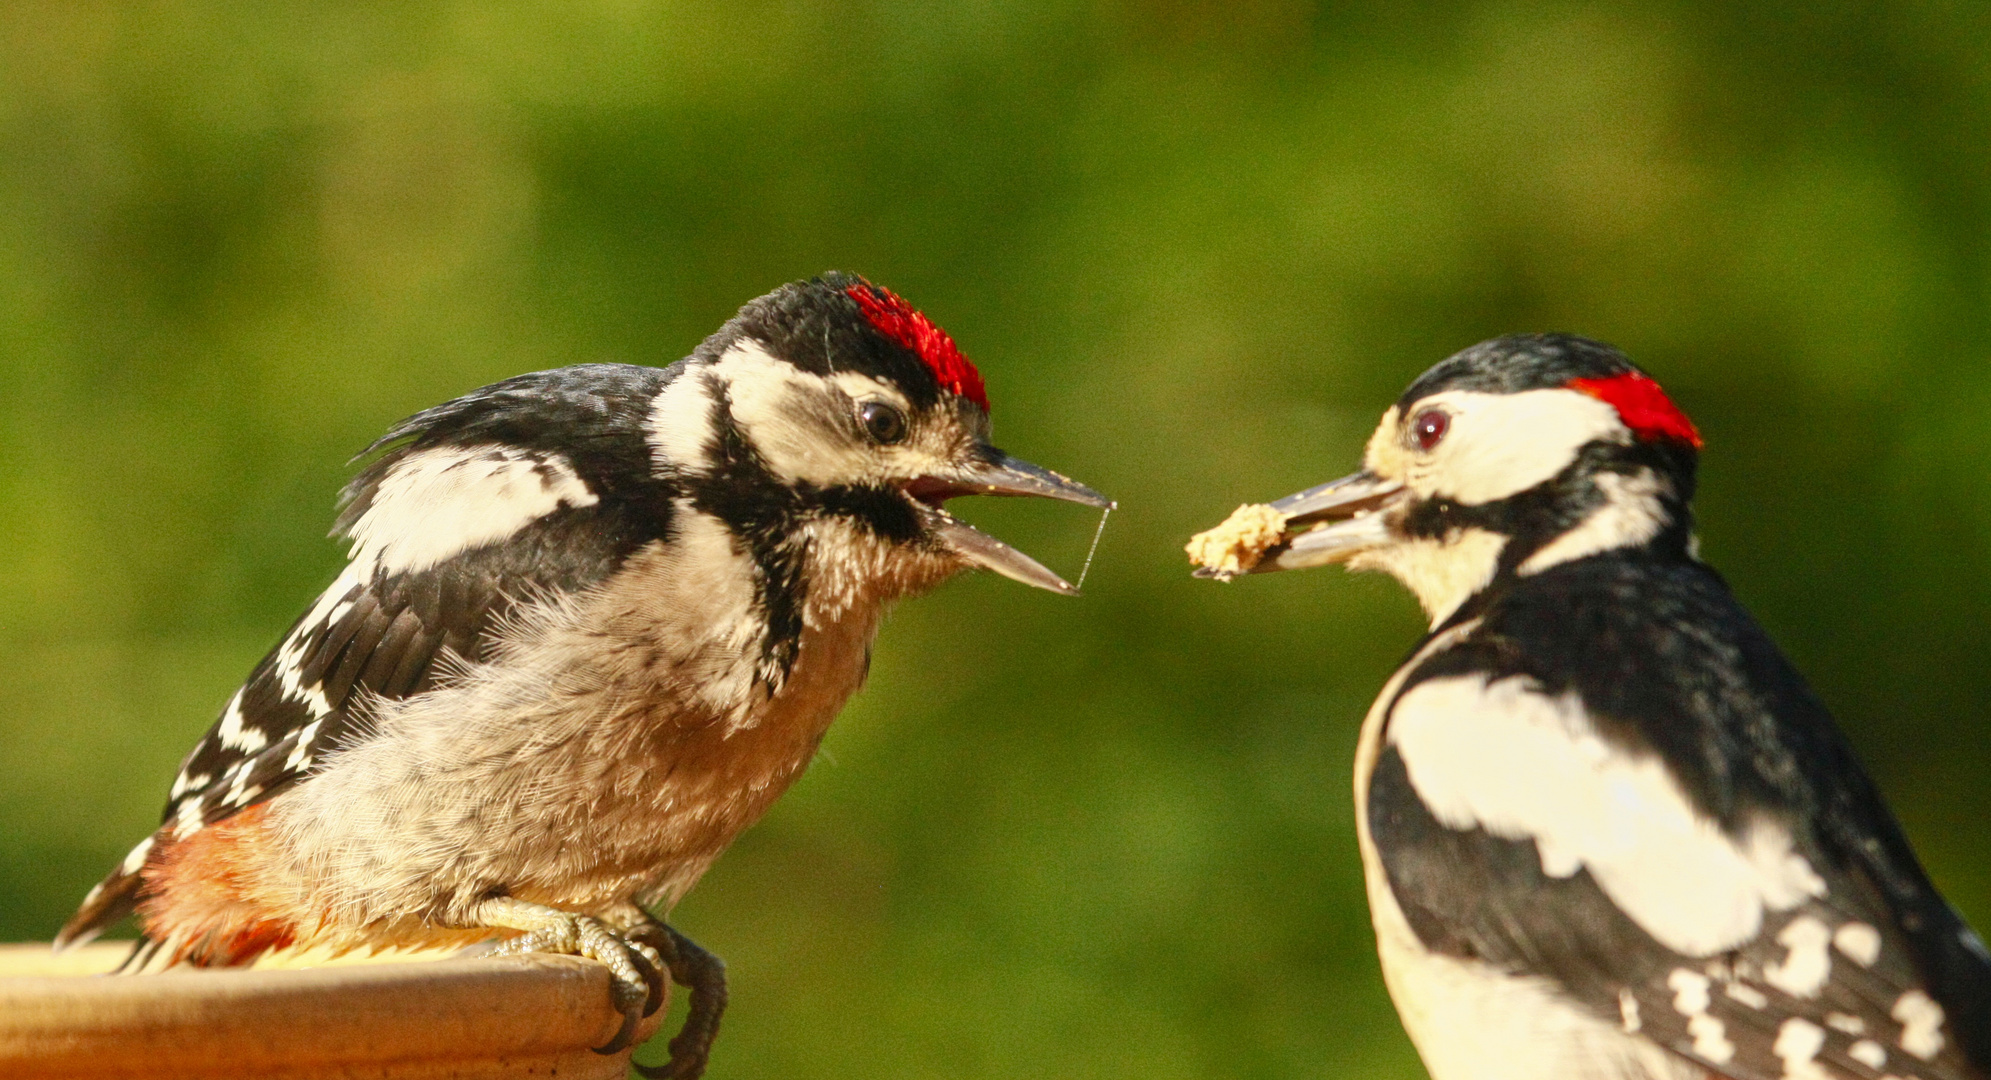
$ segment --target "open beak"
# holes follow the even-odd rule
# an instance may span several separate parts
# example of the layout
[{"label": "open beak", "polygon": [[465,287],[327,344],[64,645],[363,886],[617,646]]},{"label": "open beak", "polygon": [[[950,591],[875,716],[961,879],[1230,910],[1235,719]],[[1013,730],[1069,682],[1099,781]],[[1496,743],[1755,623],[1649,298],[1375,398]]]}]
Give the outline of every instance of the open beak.
[{"label": "open beak", "polygon": [[929,532],[966,561],[1022,583],[1066,595],[1078,595],[1078,590],[1031,557],[947,514],[941,506],[947,498],[969,495],[1030,496],[1057,499],[1110,510],[1118,505],[1092,489],[1044,468],[1000,453],[992,462],[976,462],[944,475],[925,476],[904,485]]},{"label": "open beak", "polygon": [[[1344,561],[1358,554],[1393,542],[1386,512],[1403,502],[1406,492],[1400,481],[1384,479],[1366,470],[1274,501],[1269,506],[1285,518],[1278,543],[1266,549],[1249,572],[1260,573],[1316,567]],[[1218,577],[1214,571],[1199,569],[1196,576]]]}]

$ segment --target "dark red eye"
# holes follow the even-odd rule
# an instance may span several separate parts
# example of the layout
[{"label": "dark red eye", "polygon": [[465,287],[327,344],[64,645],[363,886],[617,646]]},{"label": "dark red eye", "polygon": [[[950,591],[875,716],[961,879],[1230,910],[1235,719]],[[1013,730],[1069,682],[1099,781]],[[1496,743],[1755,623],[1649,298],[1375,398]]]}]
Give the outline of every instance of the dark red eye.
[{"label": "dark red eye", "polygon": [[1422,411],[1413,418],[1411,426],[1411,436],[1420,450],[1430,451],[1443,439],[1449,428],[1449,415],[1442,410],[1433,408]]}]

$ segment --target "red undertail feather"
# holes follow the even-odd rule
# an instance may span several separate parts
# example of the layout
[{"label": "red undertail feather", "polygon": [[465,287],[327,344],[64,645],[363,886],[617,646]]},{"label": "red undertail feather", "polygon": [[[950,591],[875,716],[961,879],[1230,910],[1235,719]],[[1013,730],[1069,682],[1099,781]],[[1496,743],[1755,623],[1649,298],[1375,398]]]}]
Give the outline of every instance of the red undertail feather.
[{"label": "red undertail feather", "polygon": [[170,962],[209,966],[234,966],[248,963],[265,952],[294,944],[297,929],[291,921],[274,915],[246,894],[245,881],[259,850],[267,843],[263,806],[258,805],[202,829],[181,840],[160,843],[142,874],[145,881],[136,910],[147,937],[162,943],[170,953]]},{"label": "red undertail feather", "polygon": [[1641,439],[1664,439],[1684,443],[1698,449],[1703,445],[1702,438],[1692,421],[1669,399],[1658,383],[1642,373],[1633,372],[1600,379],[1579,378],[1569,381],[1567,387],[1609,404],[1615,408],[1623,422]]},{"label": "red undertail feather", "polygon": [[943,389],[974,402],[985,412],[990,410],[984,383],[977,369],[960,351],[950,336],[927,317],[888,289],[867,283],[849,286],[846,291],[858,304],[871,325],[881,333],[917,354],[933,374]]}]

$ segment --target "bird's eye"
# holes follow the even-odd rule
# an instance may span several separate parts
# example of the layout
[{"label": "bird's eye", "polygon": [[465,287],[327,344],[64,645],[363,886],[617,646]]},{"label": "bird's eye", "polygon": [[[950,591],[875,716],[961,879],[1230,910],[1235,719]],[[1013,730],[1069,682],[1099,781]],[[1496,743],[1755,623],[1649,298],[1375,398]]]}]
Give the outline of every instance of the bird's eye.
[{"label": "bird's eye", "polygon": [[1442,410],[1433,408],[1422,411],[1413,418],[1411,425],[1411,435],[1418,448],[1423,451],[1430,451],[1444,438],[1449,428],[1450,419],[1448,414]]},{"label": "bird's eye", "polygon": [[878,401],[867,401],[859,406],[858,417],[867,434],[876,442],[883,445],[889,445],[901,441],[907,433],[907,422],[903,413],[892,405]]}]

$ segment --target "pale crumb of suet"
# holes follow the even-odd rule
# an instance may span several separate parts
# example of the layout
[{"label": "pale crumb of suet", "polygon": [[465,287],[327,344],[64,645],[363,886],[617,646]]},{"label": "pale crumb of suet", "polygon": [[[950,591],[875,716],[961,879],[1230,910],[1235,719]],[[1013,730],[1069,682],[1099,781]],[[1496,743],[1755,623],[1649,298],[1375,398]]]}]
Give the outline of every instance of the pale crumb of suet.
[{"label": "pale crumb of suet", "polygon": [[1192,562],[1224,580],[1249,572],[1268,549],[1278,544],[1284,536],[1286,515],[1266,503],[1242,505],[1219,525],[1192,537],[1185,548]]}]

